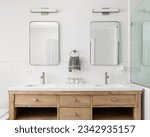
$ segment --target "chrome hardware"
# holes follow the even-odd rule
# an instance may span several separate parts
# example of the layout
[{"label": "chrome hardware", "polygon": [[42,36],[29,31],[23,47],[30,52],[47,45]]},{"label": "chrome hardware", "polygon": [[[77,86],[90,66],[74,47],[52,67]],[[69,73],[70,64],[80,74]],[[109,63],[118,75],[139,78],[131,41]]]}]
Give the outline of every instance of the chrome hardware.
[{"label": "chrome hardware", "polygon": [[73,116],[78,116],[78,114],[77,113],[73,113]]},{"label": "chrome hardware", "polygon": [[45,84],[45,72],[42,72],[42,74],[40,78],[42,79],[42,84]]},{"label": "chrome hardware", "polygon": [[73,98],[73,102],[76,102],[77,101],[76,98]]},{"label": "chrome hardware", "polygon": [[107,72],[105,72],[105,84],[109,84],[108,83],[109,76]]},{"label": "chrome hardware", "polygon": [[38,102],[38,99],[36,98],[33,99],[34,102]]},{"label": "chrome hardware", "polygon": [[116,102],[117,100],[114,98],[112,98],[112,102]]}]

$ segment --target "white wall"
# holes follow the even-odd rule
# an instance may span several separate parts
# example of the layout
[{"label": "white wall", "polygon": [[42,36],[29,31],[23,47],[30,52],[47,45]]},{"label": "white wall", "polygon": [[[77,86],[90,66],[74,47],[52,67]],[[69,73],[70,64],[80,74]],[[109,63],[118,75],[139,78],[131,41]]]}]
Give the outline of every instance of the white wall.
[{"label": "white wall", "polygon": [[[68,76],[69,77],[80,77],[84,78],[87,83],[104,83],[104,72],[107,71],[110,76],[109,83],[127,83],[128,63],[128,38],[127,34],[128,30],[128,7],[127,0],[43,0],[0,0],[0,66],[0,106],[6,105],[8,98],[7,88],[11,86],[22,84],[35,83],[40,83],[40,76],[42,71],[46,71],[47,83],[65,83]],[[57,66],[31,66],[29,63],[29,21],[58,21],[60,24],[60,64]],[[120,65],[115,67],[116,66],[90,66],[90,47],[89,43],[90,33],[90,21],[119,21],[121,28],[120,34],[121,38],[120,49]],[[69,54],[72,49],[77,49],[80,54],[82,68],[81,72],[68,73],[68,66]],[[39,7],[44,7],[55,8],[59,9],[59,12],[55,14],[51,14],[47,16],[42,16],[39,14],[31,14],[30,11],[31,8],[37,8]],[[122,12],[105,16],[99,14],[93,14],[92,11],[93,8],[98,8],[103,7],[120,8]],[[125,67],[125,74],[121,75],[118,75],[118,70],[123,64]]]}]

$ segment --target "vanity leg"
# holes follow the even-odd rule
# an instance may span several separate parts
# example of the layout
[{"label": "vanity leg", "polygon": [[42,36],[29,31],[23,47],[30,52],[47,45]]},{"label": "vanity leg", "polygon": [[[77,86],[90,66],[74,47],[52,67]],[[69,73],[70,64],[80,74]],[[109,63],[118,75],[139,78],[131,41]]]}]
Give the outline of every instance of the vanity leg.
[{"label": "vanity leg", "polygon": [[57,120],[60,120],[60,101],[59,103],[60,99],[60,96],[57,96]]},{"label": "vanity leg", "polygon": [[15,120],[16,116],[16,110],[14,101],[15,99],[15,95],[14,94],[10,94],[9,97],[9,120]]},{"label": "vanity leg", "polygon": [[141,120],[141,94],[136,94],[135,96],[135,100],[134,113],[133,111],[134,115],[134,120]]}]

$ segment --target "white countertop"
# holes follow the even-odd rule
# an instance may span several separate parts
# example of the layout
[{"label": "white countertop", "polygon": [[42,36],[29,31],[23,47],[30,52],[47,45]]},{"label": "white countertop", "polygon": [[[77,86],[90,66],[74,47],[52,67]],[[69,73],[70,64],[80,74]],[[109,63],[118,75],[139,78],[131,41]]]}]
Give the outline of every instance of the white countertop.
[{"label": "white countertop", "polygon": [[37,84],[33,85],[19,86],[9,88],[8,91],[37,91],[141,91],[144,89],[137,86],[128,84],[127,85],[115,84],[109,84],[105,85],[105,84],[100,85],[84,84],[49,84],[41,85],[43,84],[36,85]]}]

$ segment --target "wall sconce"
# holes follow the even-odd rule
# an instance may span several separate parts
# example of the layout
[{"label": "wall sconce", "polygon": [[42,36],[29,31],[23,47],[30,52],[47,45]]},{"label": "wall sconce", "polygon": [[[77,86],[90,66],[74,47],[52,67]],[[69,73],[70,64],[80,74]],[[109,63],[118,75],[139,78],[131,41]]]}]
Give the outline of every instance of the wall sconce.
[{"label": "wall sconce", "polygon": [[94,9],[93,8],[92,13],[102,13],[102,15],[107,15],[111,13],[119,13],[120,11],[120,9],[106,8],[97,8],[99,9]]},{"label": "wall sconce", "polygon": [[48,15],[50,13],[57,13],[59,11],[56,9],[50,9],[46,7],[42,7],[44,8],[40,8],[30,9],[32,10],[29,12],[33,13],[41,13],[43,15]]}]

